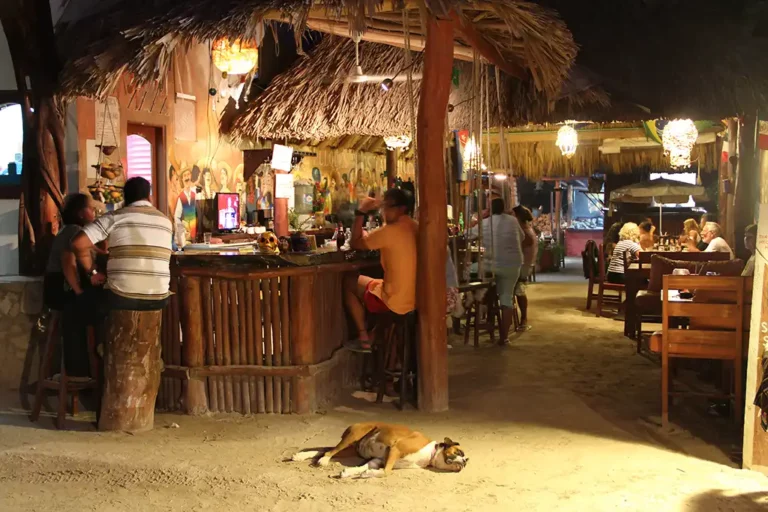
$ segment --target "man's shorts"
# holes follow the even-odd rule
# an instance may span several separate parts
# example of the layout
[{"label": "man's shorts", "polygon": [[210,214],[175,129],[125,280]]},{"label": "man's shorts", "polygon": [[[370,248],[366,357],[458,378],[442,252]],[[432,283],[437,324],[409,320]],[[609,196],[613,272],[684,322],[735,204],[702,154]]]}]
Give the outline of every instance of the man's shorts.
[{"label": "man's shorts", "polygon": [[518,280],[520,276],[521,266],[517,266],[515,267],[510,267],[496,268],[495,274],[496,278],[496,285],[500,303],[502,307],[512,308],[514,304],[513,297]]},{"label": "man's shorts", "polygon": [[529,277],[531,273],[532,267],[528,265],[523,265],[521,268],[520,276],[516,284],[514,293],[516,297],[525,297],[527,290],[527,284]]},{"label": "man's shorts", "polygon": [[377,286],[382,286],[383,282],[381,279],[373,279],[368,284],[364,293],[363,300],[367,311],[374,314],[384,313],[390,310],[380,297],[373,293],[371,290]]}]

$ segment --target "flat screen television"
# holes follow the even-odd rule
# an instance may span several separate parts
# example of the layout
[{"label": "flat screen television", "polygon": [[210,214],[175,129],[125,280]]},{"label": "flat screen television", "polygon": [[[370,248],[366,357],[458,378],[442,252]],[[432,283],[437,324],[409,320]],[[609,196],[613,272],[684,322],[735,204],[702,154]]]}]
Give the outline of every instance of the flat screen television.
[{"label": "flat screen television", "polygon": [[236,193],[217,193],[215,198],[217,221],[217,228],[218,232],[229,232],[233,231],[239,227],[239,206],[240,196]]}]

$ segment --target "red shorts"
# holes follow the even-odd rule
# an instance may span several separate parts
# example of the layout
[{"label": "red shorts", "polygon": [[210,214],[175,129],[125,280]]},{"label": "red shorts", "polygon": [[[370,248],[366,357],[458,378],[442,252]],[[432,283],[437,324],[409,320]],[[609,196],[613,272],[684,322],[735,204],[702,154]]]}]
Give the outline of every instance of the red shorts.
[{"label": "red shorts", "polygon": [[363,297],[363,301],[368,312],[375,314],[388,312],[390,310],[385,303],[378,296],[371,292],[371,289],[381,281],[377,280],[372,280],[367,284]]}]

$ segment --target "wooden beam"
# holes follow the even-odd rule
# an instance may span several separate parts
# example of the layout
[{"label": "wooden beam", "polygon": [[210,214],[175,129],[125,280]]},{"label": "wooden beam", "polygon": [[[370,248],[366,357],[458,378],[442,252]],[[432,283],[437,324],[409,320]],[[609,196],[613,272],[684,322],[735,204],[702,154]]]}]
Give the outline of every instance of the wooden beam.
[{"label": "wooden beam", "polygon": [[[344,37],[350,37],[350,29],[347,23],[332,21],[325,21],[317,19],[309,20],[306,26],[310,29]],[[372,42],[403,48],[405,47],[404,36],[373,30],[369,30],[362,35],[362,40]],[[471,48],[457,45],[452,40],[449,45],[453,50],[453,57],[460,60],[469,61],[473,61],[473,52]],[[412,35],[410,38],[410,46],[413,51],[423,51],[425,47],[426,38],[422,36]]]},{"label": "wooden beam", "polygon": [[454,11],[451,11],[450,18],[454,23],[454,28],[466,42],[472,46],[481,55],[491,63],[511,76],[519,78],[523,80],[528,78],[529,74],[524,68],[517,64],[513,64],[504,58],[496,47],[489,42],[485,37],[478,33],[474,25],[468,20]]},{"label": "wooden beam", "polygon": [[447,256],[447,194],[444,161],[444,142],[447,105],[451,86],[453,33],[454,23],[447,20],[442,21],[429,16],[427,20],[427,35],[425,43],[424,66],[417,122],[417,129],[419,173],[418,184],[419,191],[418,288],[419,333],[418,352],[418,384],[419,408],[430,413],[448,410],[447,337],[445,320],[446,296],[445,264]]}]

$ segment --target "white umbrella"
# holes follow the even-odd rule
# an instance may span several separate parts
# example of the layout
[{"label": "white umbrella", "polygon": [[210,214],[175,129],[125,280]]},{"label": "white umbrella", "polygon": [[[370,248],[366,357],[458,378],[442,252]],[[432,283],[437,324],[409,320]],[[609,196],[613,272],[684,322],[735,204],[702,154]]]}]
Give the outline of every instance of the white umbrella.
[{"label": "white umbrella", "polygon": [[659,204],[659,232],[662,233],[662,205],[666,203],[686,203],[691,195],[697,201],[707,200],[706,190],[703,186],[689,184],[678,181],[666,179],[658,179],[650,181],[642,182],[622,187],[611,192],[610,197],[610,203],[621,203],[652,204],[654,201]]}]

